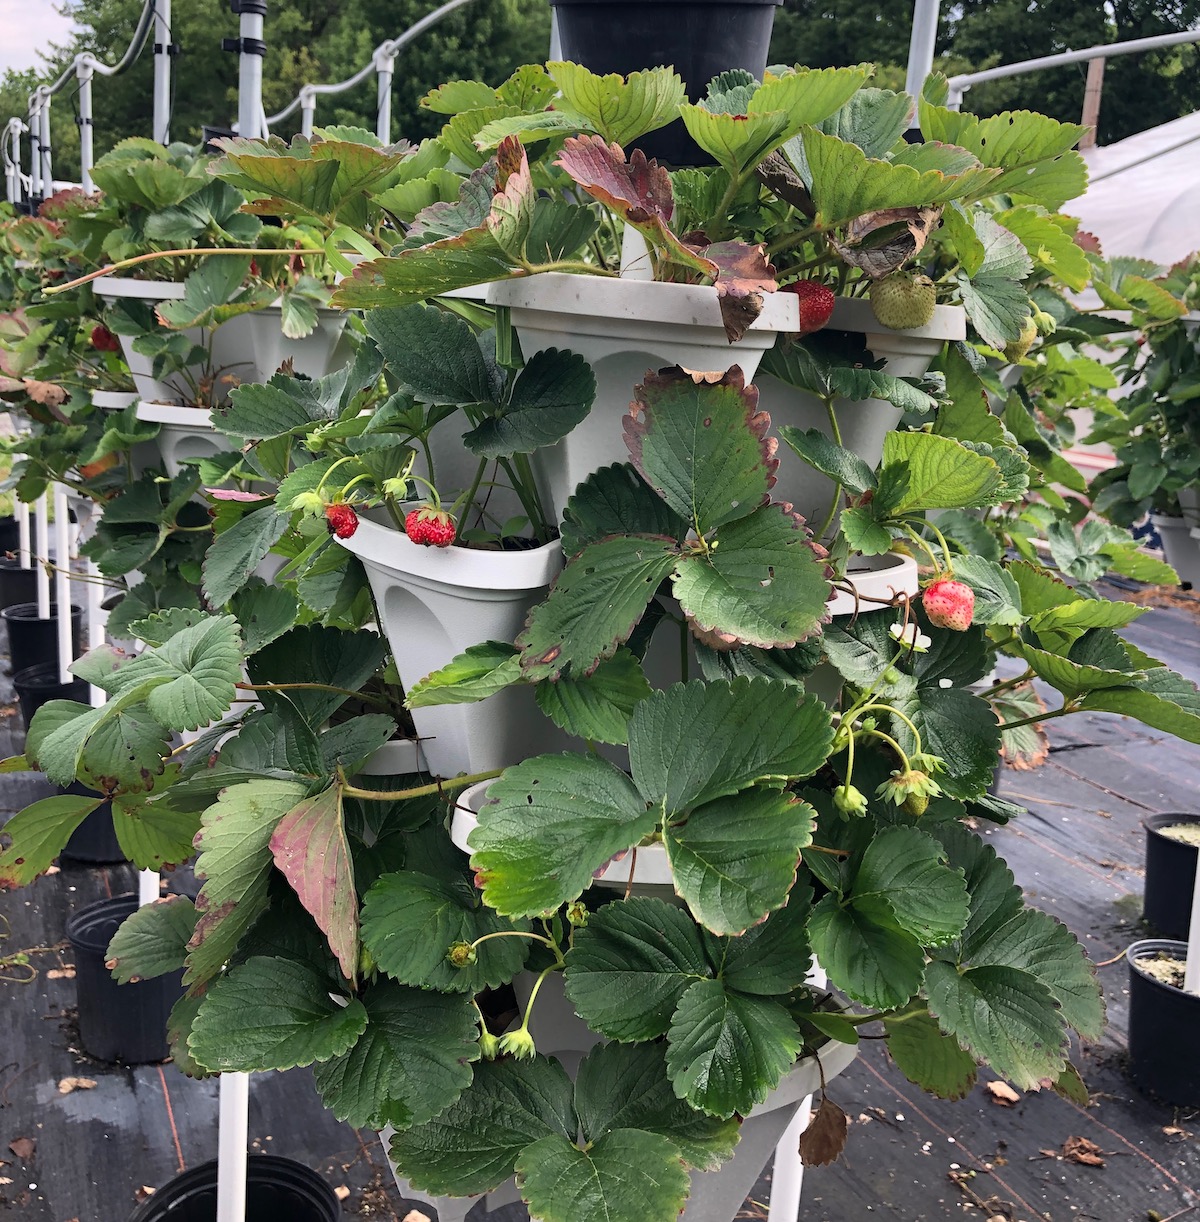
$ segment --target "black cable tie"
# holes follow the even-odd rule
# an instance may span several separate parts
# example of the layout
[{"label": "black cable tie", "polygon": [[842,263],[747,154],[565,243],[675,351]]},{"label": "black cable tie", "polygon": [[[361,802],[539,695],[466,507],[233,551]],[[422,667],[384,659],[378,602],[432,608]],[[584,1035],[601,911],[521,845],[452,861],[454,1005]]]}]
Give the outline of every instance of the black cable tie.
[{"label": "black cable tie", "polygon": [[84,120],[78,113],[73,117],[77,126],[81,127],[85,125],[90,126],[94,126],[94,120],[90,118]]},{"label": "black cable tie", "polygon": [[153,51],[156,55],[165,53],[169,56],[173,57],[182,54],[183,50],[181,44],[172,42],[167,44],[157,43],[153,44]]},{"label": "black cable tie", "polygon": [[261,57],[266,55],[268,45],[263,40],[251,38],[222,38],[222,50],[230,52],[256,55]]},{"label": "black cable tie", "polygon": [[245,13],[266,16],[268,7],[267,0],[230,0],[230,9],[232,13],[239,15]]}]

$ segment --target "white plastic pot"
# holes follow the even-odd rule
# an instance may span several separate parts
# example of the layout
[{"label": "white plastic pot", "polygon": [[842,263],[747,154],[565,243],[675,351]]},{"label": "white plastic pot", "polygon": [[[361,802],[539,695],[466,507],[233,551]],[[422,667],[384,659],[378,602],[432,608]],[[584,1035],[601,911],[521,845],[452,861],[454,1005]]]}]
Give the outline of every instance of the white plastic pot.
[{"label": "white plastic pot", "polygon": [[629,458],[621,427],[635,389],[647,372],[676,364],[694,371],[723,371],[736,364],[750,383],[765,352],[773,346],[777,333],[799,330],[798,301],[792,293],[765,294],[763,311],[739,343],[729,344],[723,327],[716,288],[562,273],[545,273],[490,285],[487,300],[490,305],[509,307],[525,358],[548,348],[577,352],[591,364],[598,384],[593,410],[563,441],[534,455],[535,465],[546,481],[555,512],[559,515],[576,486],[595,469]]},{"label": "white plastic pot", "polygon": [[[959,306],[938,306],[928,326],[900,332],[881,327],[867,299],[838,298],[828,329],[861,334],[874,358],[884,361],[883,371],[897,377],[919,377],[925,374],[946,341],[964,340],[966,333],[965,312]],[[872,469],[881,461],[885,436],[898,425],[903,413],[888,401],[875,399],[852,401],[843,399],[834,404],[843,446],[860,456]],[[826,517],[834,494],[833,482],[806,464],[783,442],[776,453],[779,460],[774,498],[789,501],[816,529]],[[833,439],[826,407],[818,398],[765,374],[755,381],[760,393],[759,404],[771,417],[773,431],[784,425],[804,430],[816,429]]]},{"label": "white plastic pot", "polygon": [[[391,646],[402,683],[409,686],[448,663],[467,648],[489,639],[512,643],[523,628],[530,609],[541,600],[562,566],[562,550],[557,542],[522,552],[481,551],[458,547],[442,549],[415,544],[394,526],[363,515],[352,538],[338,541],[363,563],[371,585],[381,626]],[[530,686],[515,686],[480,703],[436,706],[412,711],[430,771],[445,776],[493,769],[543,751],[557,740],[554,725],[538,712]]]},{"label": "white plastic pot", "polygon": [[93,405],[103,411],[120,412],[139,400],[136,392],[108,391],[92,391],[91,397]]},{"label": "white plastic pot", "polygon": [[[229,377],[229,388],[242,381],[266,382],[288,358],[297,373],[316,379],[325,376],[334,366],[347,315],[342,311],[325,308],[319,309],[316,327],[307,337],[293,340],[282,335],[282,308],[277,303],[239,317],[217,328],[212,335],[212,366],[218,377]],[[174,404],[191,396],[187,382],[178,375],[161,380],[153,376],[153,360],[133,350],[133,337],[118,336],[124,357],[142,400]],[[136,299],[157,303],[183,298],[184,284],[175,282],[142,280],[104,276],[93,283],[97,294],[104,300]],[[199,328],[184,332],[194,344],[206,345],[207,334]]]},{"label": "white plastic pot", "polygon": [[161,427],[155,443],[164,469],[172,479],[184,469],[183,459],[211,457],[230,448],[226,438],[215,431],[210,413],[203,409],[142,401],[137,404],[137,416],[139,420],[156,423]]},{"label": "white plastic pot", "polygon": [[1151,520],[1161,539],[1166,560],[1176,571],[1182,583],[1193,588],[1200,588],[1200,530],[1190,529],[1187,519],[1181,516],[1170,516],[1151,514]]}]

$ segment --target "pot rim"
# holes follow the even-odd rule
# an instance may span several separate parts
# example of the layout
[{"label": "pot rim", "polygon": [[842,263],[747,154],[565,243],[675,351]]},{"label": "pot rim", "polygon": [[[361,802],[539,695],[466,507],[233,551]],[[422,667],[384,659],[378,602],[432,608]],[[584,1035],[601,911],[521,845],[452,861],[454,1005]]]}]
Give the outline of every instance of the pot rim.
[{"label": "pot rim", "polygon": [[[580,273],[546,272],[488,284],[487,303],[583,317],[598,317],[610,324],[626,322],[644,326],[649,319],[661,325],[694,326],[724,331],[715,287],[587,275]],[[793,293],[765,293],[763,311],[748,330],[758,333],[755,341],[748,337],[728,347],[735,352],[740,345],[760,347],[776,332],[799,332],[799,302]]]},{"label": "pot rim", "polygon": [[338,543],[365,563],[400,577],[419,577],[463,590],[527,592],[548,587],[563,566],[562,543],[556,539],[537,548],[518,552],[485,551],[452,546],[442,549],[412,543],[405,534],[393,526],[373,521],[366,511],[359,514],[359,527],[349,539],[335,538]]},{"label": "pot rim", "polygon": [[138,399],[136,415],[140,421],[170,425],[181,425],[197,431],[214,431],[215,427],[210,409],[178,404],[167,404]]},{"label": "pot rim", "polygon": [[[888,552],[877,556],[860,558],[867,562],[867,567],[856,574],[846,573],[845,581],[857,590],[860,597],[904,594],[915,596],[919,591],[919,570],[915,558],[898,553]],[[834,616],[848,616],[864,609],[856,606],[855,596],[843,590],[835,590],[826,605],[827,614]]]},{"label": "pot rim", "polygon": [[1141,821],[1143,829],[1149,834],[1178,845],[1183,848],[1197,848],[1185,844],[1170,837],[1163,836],[1162,832],[1163,828],[1181,823],[1195,823],[1200,824],[1200,813],[1186,812],[1166,812],[1148,816]]},{"label": "pot rim", "polygon": [[131,893],[126,893],[91,903],[79,909],[69,917],[66,926],[67,937],[76,948],[105,954],[113,934],[108,935],[103,942],[91,936],[98,925],[119,917],[118,925],[139,908],[138,895]]},{"label": "pot rim", "polygon": [[[111,273],[97,278],[92,283],[95,294],[105,300],[136,299],[155,301],[180,300],[185,294],[185,285],[183,281],[150,280],[134,276],[125,276]],[[249,317],[282,314],[281,297],[251,312]],[[318,315],[327,318],[348,318],[348,312],[326,304],[317,307]],[[294,342],[303,342],[305,336]]]},{"label": "pot rim", "polygon": [[1186,992],[1181,988],[1176,988],[1154,978],[1143,970],[1138,961],[1164,952],[1184,960],[1188,958],[1188,942],[1171,939],[1144,939],[1133,943],[1126,950],[1125,957],[1130,969],[1146,982],[1166,992],[1168,996],[1190,998],[1200,1007],[1200,997]]},{"label": "pot rim", "polygon": [[[35,621],[44,623],[57,622],[58,617],[56,613],[57,605],[52,598],[51,605],[51,615],[43,618],[38,612],[38,603],[33,601],[17,603],[0,610],[0,615],[5,621],[14,620],[21,622],[31,622]],[[82,618],[82,607],[77,604],[71,603],[71,621]],[[21,612],[27,612],[32,609],[33,614],[17,614]]]}]

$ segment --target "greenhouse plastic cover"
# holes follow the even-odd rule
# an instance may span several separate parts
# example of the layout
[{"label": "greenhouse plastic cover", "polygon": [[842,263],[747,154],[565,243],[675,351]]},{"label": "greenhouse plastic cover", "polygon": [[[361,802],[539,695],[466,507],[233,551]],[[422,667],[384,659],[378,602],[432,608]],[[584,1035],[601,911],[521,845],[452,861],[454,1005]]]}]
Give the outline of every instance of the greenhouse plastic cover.
[{"label": "greenhouse plastic cover", "polygon": [[1098,236],[1106,256],[1137,256],[1170,266],[1200,247],[1200,111],[1135,135],[1111,145],[1084,150],[1092,185],[1083,197],[1068,204],[1063,210],[1082,219],[1082,228]]}]

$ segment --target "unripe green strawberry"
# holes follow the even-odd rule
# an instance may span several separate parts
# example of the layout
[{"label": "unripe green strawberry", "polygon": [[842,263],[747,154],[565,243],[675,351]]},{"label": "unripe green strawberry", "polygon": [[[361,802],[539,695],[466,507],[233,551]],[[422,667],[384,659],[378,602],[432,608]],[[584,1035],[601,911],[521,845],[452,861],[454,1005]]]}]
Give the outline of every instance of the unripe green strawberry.
[{"label": "unripe green strawberry", "polygon": [[1037,325],[1034,319],[1031,315],[1025,322],[1018,338],[1005,345],[1003,352],[1006,360],[1012,364],[1015,364],[1022,360],[1029,350],[1038,334]]},{"label": "unripe green strawberry", "polygon": [[889,329],[902,330],[924,327],[932,320],[936,304],[936,289],[929,277],[903,272],[895,272],[873,284],[870,291],[870,302],[877,320]]}]

